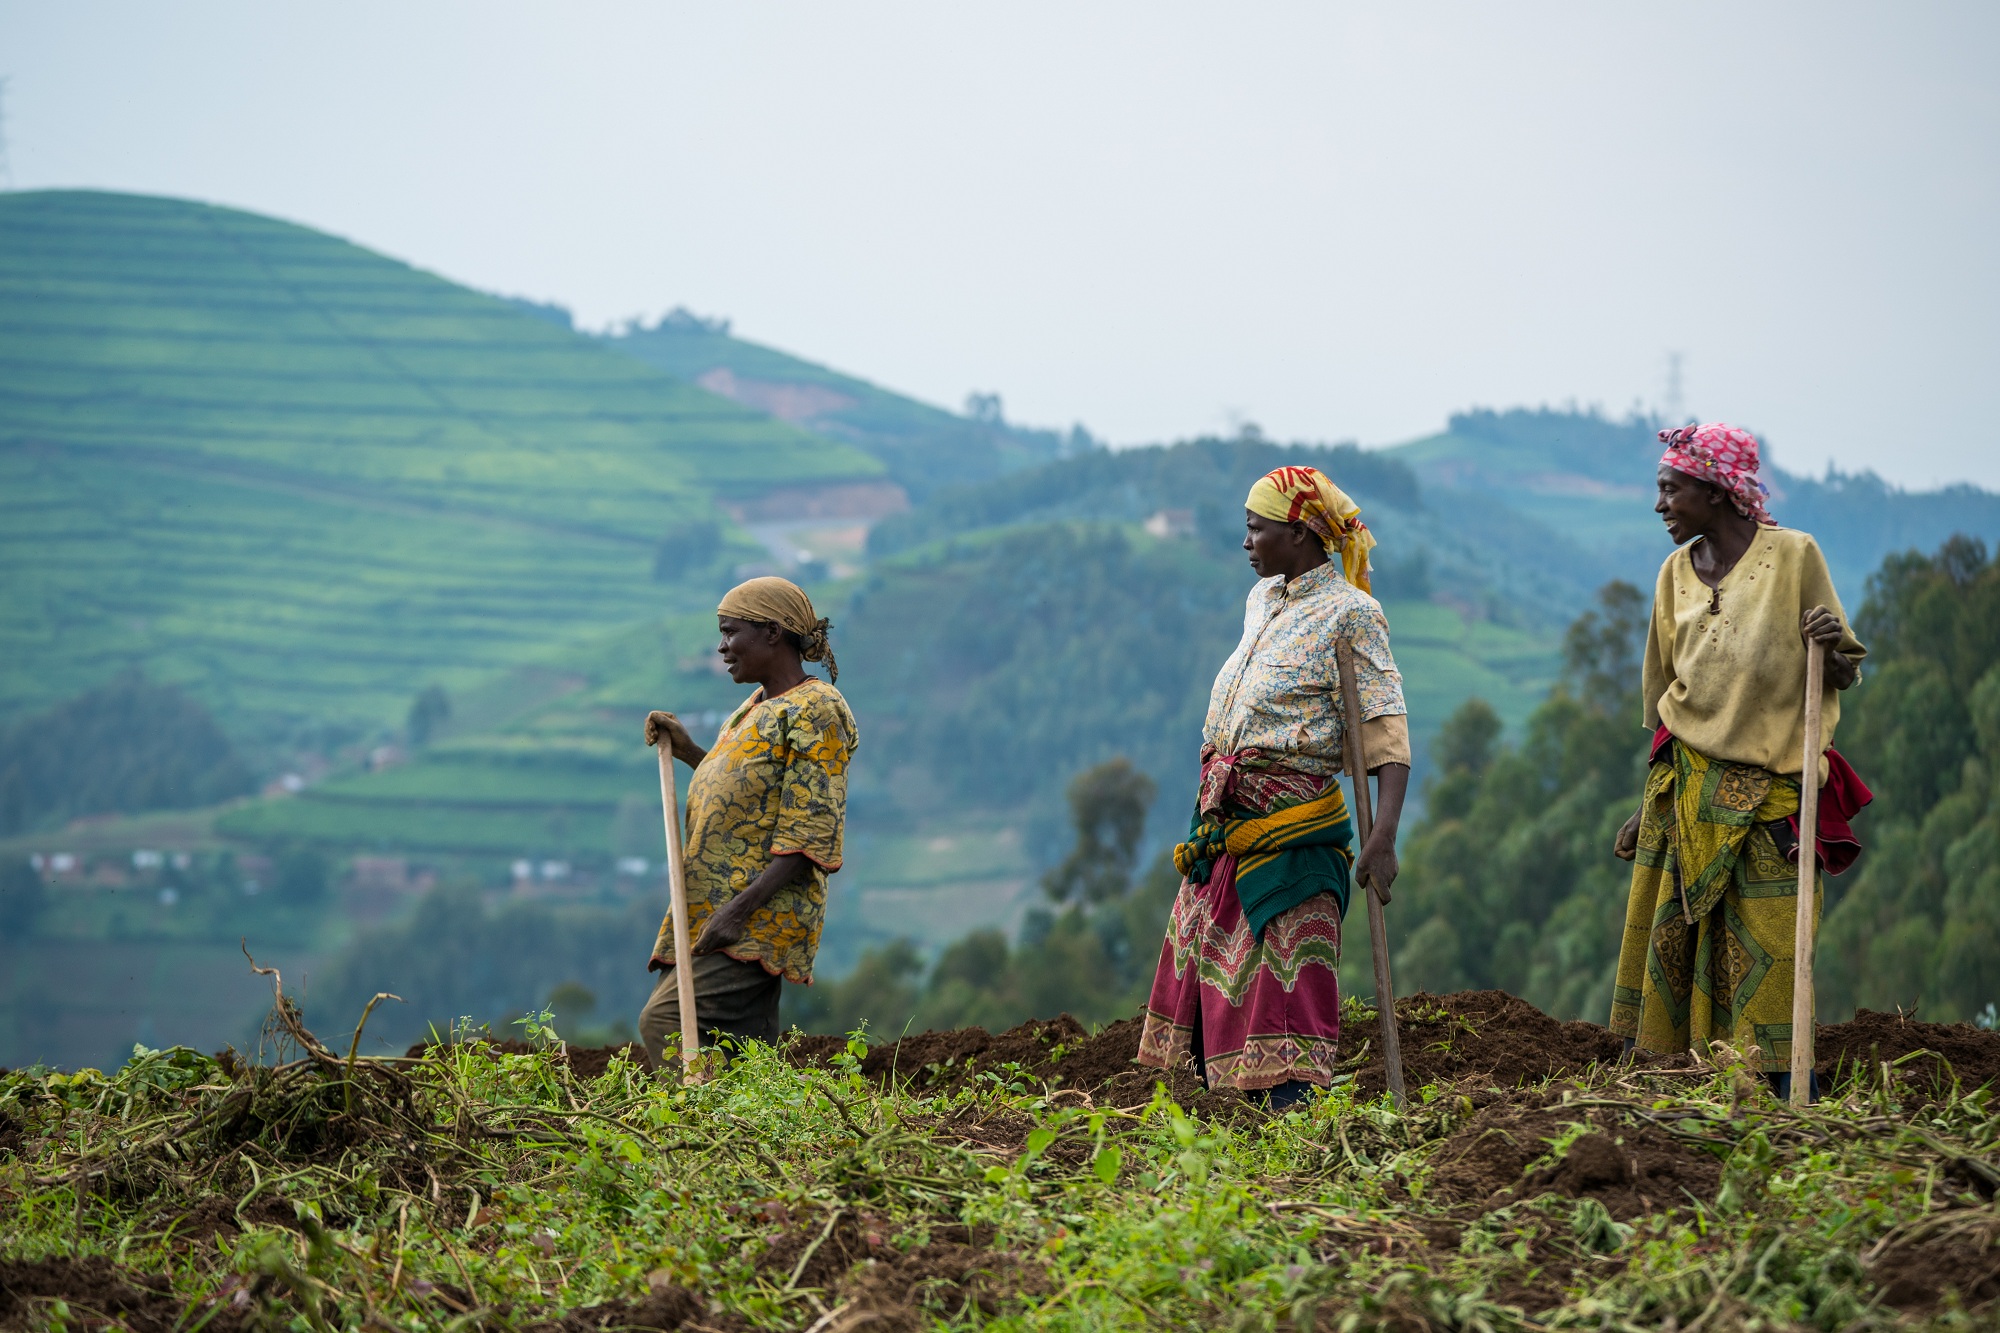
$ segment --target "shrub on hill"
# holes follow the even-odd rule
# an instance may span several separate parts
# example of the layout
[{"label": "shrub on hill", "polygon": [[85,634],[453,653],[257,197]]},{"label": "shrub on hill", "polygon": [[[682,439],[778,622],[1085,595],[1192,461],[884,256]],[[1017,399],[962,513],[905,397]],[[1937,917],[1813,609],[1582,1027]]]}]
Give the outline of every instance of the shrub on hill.
[{"label": "shrub on hill", "polygon": [[251,775],[204,707],[175,687],[148,682],[135,671],[128,671],[101,688],[86,692],[43,713],[22,719],[0,731],[0,834],[10,834],[89,814],[204,807],[252,790]]},{"label": "shrub on hill", "polygon": [[517,1016],[542,1008],[557,991],[573,997],[574,987],[592,994],[594,1011],[612,1019],[635,1017],[653,982],[645,963],[659,924],[658,908],[647,902],[633,902],[619,908],[517,900],[488,905],[478,886],[460,883],[443,885],[426,895],[407,918],[364,931],[316,976],[308,1008],[331,1023],[351,1021],[378,990],[396,993],[403,1002],[378,1006],[367,1027],[365,1051],[397,1050],[435,1029],[446,1033],[462,1017],[500,1031]]}]

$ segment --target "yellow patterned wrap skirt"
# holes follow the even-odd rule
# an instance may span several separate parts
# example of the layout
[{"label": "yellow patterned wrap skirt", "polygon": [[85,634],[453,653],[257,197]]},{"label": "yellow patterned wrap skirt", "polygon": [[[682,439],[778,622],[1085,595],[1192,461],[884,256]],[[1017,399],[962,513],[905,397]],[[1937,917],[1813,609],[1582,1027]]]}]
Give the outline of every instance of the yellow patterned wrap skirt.
[{"label": "yellow patterned wrap skirt", "polygon": [[[1761,768],[1711,760],[1675,739],[1649,770],[1611,1013],[1611,1029],[1646,1050],[1671,1053],[1692,1049],[1706,1055],[1711,1042],[1724,1039],[1740,1051],[1758,1048],[1758,1065],[1769,1073],[1790,1068],[1798,871],[1778,840],[1792,841],[1783,821],[1799,812],[1799,784]],[[1816,876],[1814,930],[1823,896]]]}]

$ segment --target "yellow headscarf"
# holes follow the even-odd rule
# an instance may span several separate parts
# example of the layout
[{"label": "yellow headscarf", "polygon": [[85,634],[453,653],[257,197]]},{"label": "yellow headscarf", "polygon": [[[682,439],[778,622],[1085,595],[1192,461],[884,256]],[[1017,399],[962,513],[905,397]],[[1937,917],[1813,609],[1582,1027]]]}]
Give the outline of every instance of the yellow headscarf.
[{"label": "yellow headscarf", "polygon": [[1347,580],[1365,592],[1371,591],[1369,554],[1377,541],[1359,518],[1360,508],[1318,469],[1302,466],[1285,466],[1268,473],[1253,485],[1245,502],[1246,508],[1262,517],[1280,522],[1302,522],[1320,538],[1329,555],[1338,551]]}]

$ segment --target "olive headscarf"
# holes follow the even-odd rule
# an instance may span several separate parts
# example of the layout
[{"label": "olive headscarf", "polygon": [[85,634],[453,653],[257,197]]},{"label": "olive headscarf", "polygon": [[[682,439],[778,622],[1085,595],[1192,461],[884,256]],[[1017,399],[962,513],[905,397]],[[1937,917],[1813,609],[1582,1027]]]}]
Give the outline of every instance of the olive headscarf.
[{"label": "olive headscarf", "polygon": [[837,682],[838,668],[828,640],[831,624],[826,618],[818,617],[808,595],[797,585],[782,577],[766,576],[751,579],[730,590],[721,600],[717,609],[718,614],[748,621],[775,624],[799,638],[802,658],[809,662],[825,661],[831,681]]}]

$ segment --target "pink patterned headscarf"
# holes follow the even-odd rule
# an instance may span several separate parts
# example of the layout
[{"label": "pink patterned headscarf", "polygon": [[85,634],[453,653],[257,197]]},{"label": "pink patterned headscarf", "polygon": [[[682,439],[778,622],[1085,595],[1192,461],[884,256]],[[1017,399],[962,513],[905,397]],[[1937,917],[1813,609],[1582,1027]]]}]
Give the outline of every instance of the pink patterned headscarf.
[{"label": "pink patterned headscarf", "polygon": [[1765,506],[1770,491],[1759,479],[1760,445],[1750,432],[1724,423],[1709,423],[1660,431],[1657,435],[1666,448],[1659,464],[1720,487],[1728,496],[1738,512],[1764,526],[1778,526]]}]

